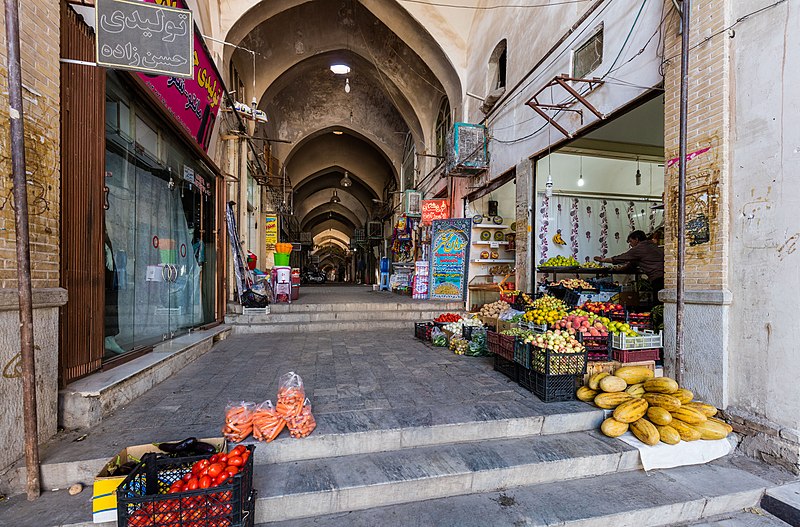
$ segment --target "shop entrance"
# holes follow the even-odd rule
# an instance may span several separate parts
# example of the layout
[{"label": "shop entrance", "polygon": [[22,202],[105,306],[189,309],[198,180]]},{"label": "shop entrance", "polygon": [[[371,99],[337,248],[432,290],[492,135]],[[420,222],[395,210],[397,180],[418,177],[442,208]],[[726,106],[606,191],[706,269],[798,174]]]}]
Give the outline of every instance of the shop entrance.
[{"label": "shop entrance", "polygon": [[103,255],[105,271],[104,361],[110,361],[168,339],[214,320],[216,252],[213,237],[215,214],[213,176],[185,150],[154,125],[147,115],[116,92],[110,92],[107,98],[107,127],[105,184],[107,188]]}]

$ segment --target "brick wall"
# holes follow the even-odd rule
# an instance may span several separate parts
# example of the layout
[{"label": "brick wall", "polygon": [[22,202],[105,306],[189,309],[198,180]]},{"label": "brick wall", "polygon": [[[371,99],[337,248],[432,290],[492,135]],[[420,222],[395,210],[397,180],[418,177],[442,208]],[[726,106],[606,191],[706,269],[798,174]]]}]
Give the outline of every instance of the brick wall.
[{"label": "brick wall", "polygon": [[[710,37],[724,28],[726,23],[725,2],[714,0],[694,0],[690,30],[690,60],[687,153],[708,150],[687,162],[687,243],[685,277],[686,290],[713,290],[727,288],[728,245],[727,202],[729,171],[730,72],[729,59],[730,49],[729,38],[724,34]],[[681,36],[679,32],[679,15],[667,0],[667,9],[674,9],[666,22],[664,75],[665,79],[665,155],[667,160],[678,159],[679,144],[680,66]],[[677,163],[667,168],[665,202],[666,208],[665,287],[675,289],[676,283],[678,167]],[[693,227],[703,227],[705,216],[710,237],[707,242],[693,236]]]},{"label": "brick wall", "polygon": [[[25,125],[25,146],[27,162],[31,249],[31,268],[34,288],[55,287],[59,285],[59,97],[60,78],[59,5],[56,0],[30,0],[20,3],[20,32]],[[0,9],[0,114],[0,175],[0,288],[17,288],[14,210],[13,206],[11,172],[8,105],[7,67],[4,12]]]}]

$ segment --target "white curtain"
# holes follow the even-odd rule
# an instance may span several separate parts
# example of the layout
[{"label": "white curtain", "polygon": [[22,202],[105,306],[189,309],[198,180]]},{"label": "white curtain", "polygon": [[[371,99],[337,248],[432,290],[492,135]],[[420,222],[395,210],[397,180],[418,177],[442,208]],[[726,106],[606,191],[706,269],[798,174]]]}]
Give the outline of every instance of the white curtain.
[{"label": "white curtain", "polygon": [[[581,263],[592,260],[594,256],[615,256],[628,250],[627,237],[633,230],[641,230],[649,234],[663,222],[663,211],[651,209],[652,203],[644,201],[560,196],[548,197],[540,192],[537,196],[537,231],[535,252],[538,264],[554,256],[573,256]],[[561,245],[554,242],[554,238],[559,231],[565,244]]]}]

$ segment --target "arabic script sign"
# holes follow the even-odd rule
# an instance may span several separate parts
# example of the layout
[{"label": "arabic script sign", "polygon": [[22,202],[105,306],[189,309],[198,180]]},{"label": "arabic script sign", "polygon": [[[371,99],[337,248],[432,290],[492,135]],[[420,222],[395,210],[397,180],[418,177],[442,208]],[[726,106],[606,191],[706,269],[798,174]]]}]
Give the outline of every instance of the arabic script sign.
[{"label": "arabic script sign", "polygon": [[96,4],[96,20],[97,36],[96,41],[97,63],[105,67],[181,77],[192,77],[194,70],[193,50],[194,38],[192,14],[190,10],[152,4],[138,1],[116,0],[98,0]]},{"label": "arabic script sign", "polygon": [[449,215],[448,199],[437,199],[433,200],[422,200],[422,223],[429,226],[433,220],[448,219]]},{"label": "arabic script sign", "polygon": [[[220,76],[198,30],[194,26],[193,33],[193,54],[191,78],[178,78],[174,76],[138,74],[141,79],[147,86],[162,102],[167,111],[174,116],[178,123],[200,146],[203,150],[207,151],[223,94],[224,86]],[[145,0],[149,2],[176,8],[186,9],[185,0]]]},{"label": "arabic script sign", "polygon": [[461,300],[465,299],[467,280],[467,264],[469,257],[471,233],[471,219],[457,219],[435,220],[432,227],[431,266],[429,281],[430,298],[440,300]]}]

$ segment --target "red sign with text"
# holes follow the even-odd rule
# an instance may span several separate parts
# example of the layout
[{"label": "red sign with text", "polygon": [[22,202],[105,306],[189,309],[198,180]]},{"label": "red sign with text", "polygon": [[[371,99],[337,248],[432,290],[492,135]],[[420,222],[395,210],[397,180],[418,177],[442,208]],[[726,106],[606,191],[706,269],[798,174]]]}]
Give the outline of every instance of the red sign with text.
[{"label": "red sign with text", "polygon": [[449,219],[449,208],[447,199],[436,199],[434,200],[422,200],[422,223],[429,226],[433,220]]}]

